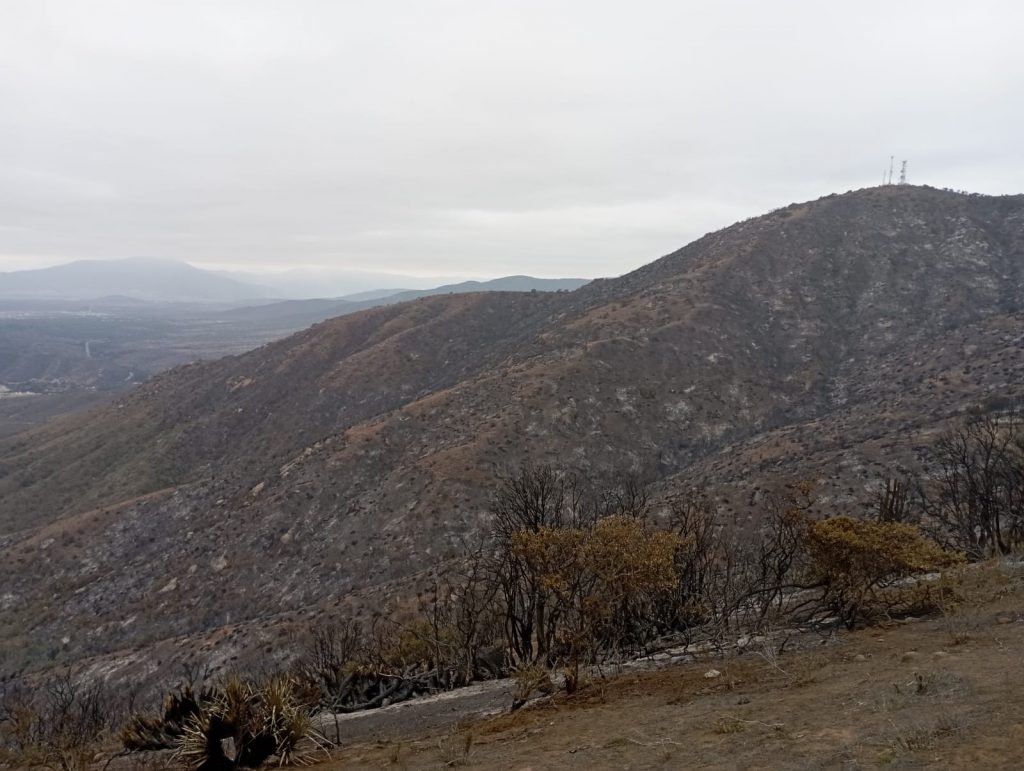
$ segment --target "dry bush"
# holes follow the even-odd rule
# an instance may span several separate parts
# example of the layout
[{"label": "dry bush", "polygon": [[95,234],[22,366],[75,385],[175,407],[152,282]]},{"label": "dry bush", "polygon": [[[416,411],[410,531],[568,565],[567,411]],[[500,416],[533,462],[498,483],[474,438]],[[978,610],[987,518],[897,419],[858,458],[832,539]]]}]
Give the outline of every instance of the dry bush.
[{"label": "dry bush", "polygon": [[295,676],[318,694],[318,703],[325,707],[335,706],[342,701],[347,679],[352,673],[355,664],[365,660],[366,641],[361,625],[351,619],[320,626],[311,631],[309,640],[294,667]]},{"label": "dry bush", "polygon": [[675,584],[656,597],[653,606],[653,628],[658,631],[679,633],[688,636],[695,629],[708,623],[712,615],[712,608],[709,599],[716,574],[716,564],[721,556],[721,531],[716,522],[716,512],[712,498],[702,491],[691,490],[683,497],[672,500],[670,508],[669,529],[678,536],[674,559]]},{"label": "dry bush", "polygon": [[461,564],[440,574],[431,591],[422,596],[418,615],[402,624],[386,616],[376,618],[367,633],[353,620],[317,627],[293,668],[294,678],[312,693],[311,703],[330,713],[337,714],[376,708],[422,695],[465,685],[474,680],[504,675],[504,645],[501,636],[502,610],[496,599],[500,587],[490,571],[490,557],[478,549]]},{"label": "dry bush", "polygon": [[535,663],[522,665],[513,672],[515,683],[511,711],[515,711],[524,705],[535,691],[547,694],[554,692],[554,685],[550,672],[543,664]]},{"label": "dry bush", "polygon": [[549,530],[580,526],[596,514],[585,502],[586,497],[576,476],[559,472],[548,466],[525,468],[517,475],[503,481],[494,496],[491,509],[494,520],[493,535],[497,563],[495,573],[499,583],[505,614],[505,635],[513,660],[518,663],[532,662],[540,658],[548,659],[555,635],[555,623],[546,605],[546,593],[534,574],[512,546],[512,539],[520,532],[538,533],[543,529]]},{"label": "dry bush", "polygon": [[482,545],[469,550],[459,564],[443,571],[435,578],[433,587],[420,602],[421,629],[418,636],[430,647],[434,664],[451,688],[477,680],[503,676],[507,671],[505,659],[504,616],[499,599],[501,586],[494,558]]},{"label": "dry bush", "polygon": [[732,715],[724,715],[717,718],[712,725],[712,731],[717,734],[732,734],[744,732],[747,727],[746,723]]},{"label": "dry bush", "polygon": [[950,545],[974,559],[1006,554],[1024,544],[1024,412],[1015,408],[1005,412],[971,417],[939,438],[932,453],[933,460],[938,467],[938,474],[921,485],[919,492],[924,509],[938,536],[949,541]]},{"label": "dry bush", "polygon": [[809,523],[806,533],[809,578],[823,589],[822,602],[851,628],[860,616],[873,606],[891,607],[892,595],[887,599],[884,589],[895,581],[922,573],[954,567],[964,562],[963,556],[945,549],[926,537],[914,526],[897,522],[878,522],[841,516]]},{"label": "dry bush", "polygon": [[892,478],[887,478],[882,489],[876,498],[875,517],[880,522],[907,522],[911,519],[912,505],[912,487],[908,479]]},{"label": "dry bush", "polygon": [[1007,564],[998,559],[964,566],[944,574],[943,579],[949,587],[954,596],[954,601],[960,606],[969,606],[978,607],[992,603],[1014,592],[1018,587],[1018,583]]},{"label": "dry bush", "polygon": [[114,697],[100,682],[81,682],[68,671],[31,685],[8,683],[0,691],[0,761],[14,767],[28,767],[41,766],[71,771],[84,768],[109,737],[112,726],[121,717],[121,710]]},{"label": "dry bush", "polygon": [[449,734],[438,740],[438,747],[443,767],[454,767],[464,765],[468,762],[473,746],[475,737],[472,731],[465,731],[460,733],[454,727]]},{"label": "dry bush", "polygon": [[659,593],[672,588],[676,584],[675,556],[680,540],[674,533],[652,529],[639,519],[626,515],[613,515],[599,520],[587,528],[541,528],[536,531],[523,530],[512,534],[510,549],[515,559],[522,565],[548,614],[546,623],[553,630],[556,647],[552,651],[566,668],[566,688],[571,692],[578,686],[582,667],[595,662],[600,652],[621,650],[642,635],[653,614],[652,609]]},{"label": "dry bush", "polygon": [[803,579],[802,568],[806,558],[806,532],[810,519],[808,513],[815,502],[811,483],[788,484],[781,493],[768,496],[762,524],[755,530],[733,530],[720,536],[713,576],[707,589],[706,600],[710,609],[711,632],[718,639],[731,636],[736,632],[758,632],[773,628],[786,620],[786,613],[794,614],[798,609],[789,608],[792,593],[808,588]]},{"label": "dry bush", "polygon": [[965,727],[964,721],[957,716],[950,714],[942,714],[932,722],[928,724],[913,724],[898,728],[890,750],[890,755],[898,755],[907,753],[934,749],[944,740],[961,734]]},{"label": "dry bush", "polygon": [[942,617],[942,624],[953,645],[961,645],[973,638],[986,624],[985,607],[1017,589],[1017,583],[1004,564],[997,560],[991,560],[983,563],[977,563],[944,573],[939,581],[938,609]]}]

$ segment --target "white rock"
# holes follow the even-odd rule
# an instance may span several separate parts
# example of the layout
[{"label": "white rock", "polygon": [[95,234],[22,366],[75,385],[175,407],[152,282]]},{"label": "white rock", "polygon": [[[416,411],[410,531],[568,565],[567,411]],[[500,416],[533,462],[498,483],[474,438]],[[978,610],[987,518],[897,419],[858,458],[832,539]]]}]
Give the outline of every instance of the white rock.
[{"label": "white rock", "polygon": [[721,676],[721,672],[715,669],[711,669],[704,673],[704,679],[712,679],[717,678]]}]

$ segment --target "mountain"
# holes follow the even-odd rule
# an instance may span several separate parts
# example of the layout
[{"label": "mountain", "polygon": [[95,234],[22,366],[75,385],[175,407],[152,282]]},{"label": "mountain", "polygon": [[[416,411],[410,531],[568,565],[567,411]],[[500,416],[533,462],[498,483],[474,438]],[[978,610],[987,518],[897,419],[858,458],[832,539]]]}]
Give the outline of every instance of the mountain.
[{"label": "mountain", "polygon": [[380,293],[382,287],[402,287],[388,292],[393,293],[410,289],[428,289],[440,282],[453,283],[465,279],[461,277],[415,276],[368,270],[351,270],[326,266],[303,266],[282,271],[266,273],[241,270],[217,270],[217,274],[249,284],[269,285],[274,288],[273,296],[283,299],[302,299],[332,297],[348,299],[350,295],[356,295],[353,299],[371,299],[358,296]]},{"label": "mountain", "polygon": [[277,302],[248,300],[241,309],[225,312],[231,304],[203,302],[160,302],[121,295],[76,299],[0,298],[0,385],[12,390],[50,397],[29,408],[6,401],[0,408],[0,434],[8,433],[93,402],[98,394],[122,391],[172,366],[246,351],[330,317],[439,291],[450,292],[507,288],[524,290],[573,287],[583,280],[551,280],[513,277],[489,282],[449,286],[422,292],[410,290],[374,290],[339,299]]},{"label": "mountain", "polygon": [[176,261],[140,258],[117,260],[83,260],[41,269],[0,273],[0,298],[51,300],[88,299],[119,295],[138,300],[173,302],[206,302],[233,303],[275,295],[268,287],[245,283]]},{"label": "mountain", "polygon": [[426,289],[365,292],[334,299],[289,300],[250,307],[236,308],[223,312],[223,320],[234,322],[243,322],[261,327],[279,327],[291,330],[300,329],[327,319],[383,305],[394,304],[436,295],[481,292],[528,292],[543,291],[547,292],[572,291],[587,283],[587,279],[568,278],[562,279],[544,279],[527,276],[510,276],[486,281],[469,281]]},{"label": "mountain", "polygon": [[874,491],[882,474],[920,468],[922,451],[944,425],[968,409],[988,409],[1024,396],[1024,196],[987,197],[912,186],[885,186],[795,204],[718,231],[621,278],[594,281],[572,292],[441,294],[340,316],[242,355],[172,369],[99,409],[0,442],[0,671],[93,657],[94,666],[143,677],[194,654],[226,662],[247,646],[270,644],[288,619],[307,619],[342,601],[369,612],[449,556],[486,523],[488,496],[497,476],[528,462],[550,462],[595,478],[626,469],[650,475],[668,492],[697,483],[710,486],[727,515],[754,516],[764,490],[795,477],[813,479],[828,506],[854,510]]},{"label": "mountain", "polygon": [[364,291],[342,296],[339,299],[351,302],[356,302],[381,299],[412,290],[405,288],[384,288]]}]

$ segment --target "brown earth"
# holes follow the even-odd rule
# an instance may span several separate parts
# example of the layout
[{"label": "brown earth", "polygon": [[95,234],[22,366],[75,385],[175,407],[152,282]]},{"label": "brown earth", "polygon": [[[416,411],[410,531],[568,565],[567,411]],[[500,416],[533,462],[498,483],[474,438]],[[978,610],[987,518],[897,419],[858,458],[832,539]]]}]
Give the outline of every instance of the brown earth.
[{"label": "brown earth", "polygon": [[[986,567],[974,581],[966,608],[927,620],[896,622],[801,644],[795,652],[774,655],[764,648],[757,652],[595,682],[578,695],[537,702],[516,713],[469,720],[453,715],[443,727],[424,727],[412,719],[382,740],[353,742],[316,768],[326,771],[359,768],[433,769],[456,766],[473,769],[618,769],[707,768],[738,769],[897,768],[1021,768],[1024,762],[1024,706],[1019,697],[1024,684],[1024,599],[1020,564],[1013,568]],[[712,667],[722,673],[718,678],[704,677]]]},{"label": "brown earth", "polygon": [[97,410],[0,440],[0,676],[86,660],[107,674],[158,679],[192,656],[242,663],[269,648],[284,656],[285,628],[347,603],[368,614],[382,609],[488,525],[488,498],[498,478],[528,462],[551,462],[597,481],[625,469],[649,476],[666,495],[700,482],[714,488],[723,517],[757,517],[765,490],[800,476],[817,482],[822,506],[833,513],[857,512],[886,475],[922,472],[935,434],[970,410],[994,410],[1024,396],[1024,196],[973,196],[921,187],[895,186],[863,190],[795,205],[725,228],[622,278],[597,281],[569,293],[495,293],[433,297],[337,318],[240,356],[173,369]]}]

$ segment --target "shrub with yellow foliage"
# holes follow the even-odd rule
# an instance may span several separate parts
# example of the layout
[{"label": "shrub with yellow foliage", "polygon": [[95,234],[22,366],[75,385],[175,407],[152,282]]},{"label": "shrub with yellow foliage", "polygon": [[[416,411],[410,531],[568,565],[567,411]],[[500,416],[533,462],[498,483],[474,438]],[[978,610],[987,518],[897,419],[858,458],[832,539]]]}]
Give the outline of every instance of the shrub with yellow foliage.
[{"label": "shrub with yellow foliage", "polygon": [[511,551],[528,571],[531,581],[541,590],[548,623],[555,631],[555,647],[551,655],[566,666],[566,688],[573,691],[579,682],[580,667],[593,662],[601,651],[614,650],[630,640],[651,617],[650,608],[659,593],[670,589],[676,585],[675,555],[680,545],[680,537],[672,532],[653,529],[639,519],[625,515],[614,515],[601,519],[587,527],[556,528],[550,527],[518,531],[511,537]]},{"label": "shrub with yellow foliage", "polygon": [[824,603],[850,627],[867,607],[886,603],[885,591],[896,581],[918,574],[945,569],[965,562],[963,555],[945,549],[924,535],[914,526],[900,522],[862,520],[841,516],[808,523],[805,536],[806,542],[807,569],[811,580],[824,590]]}]

